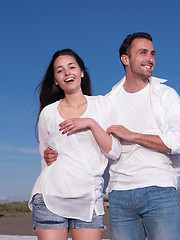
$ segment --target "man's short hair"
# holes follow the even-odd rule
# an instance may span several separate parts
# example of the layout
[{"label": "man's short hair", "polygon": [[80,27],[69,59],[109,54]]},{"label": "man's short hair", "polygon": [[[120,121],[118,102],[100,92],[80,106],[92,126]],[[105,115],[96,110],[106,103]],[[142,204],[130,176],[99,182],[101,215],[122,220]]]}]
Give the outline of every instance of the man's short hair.
[{"label": "man's short hair", "polygon": [[[119,49],[119,56],[121,61],[121,56],[124,55],[128,55],[128,50],[129,50],[134,39],[139,38],[144,38],[152,42],[153,41],[151,35],[145,32],[138,32],[128,35],[127,36],[124,40],[122,44]],[[122,62],[123,66],[125,65]]]}]

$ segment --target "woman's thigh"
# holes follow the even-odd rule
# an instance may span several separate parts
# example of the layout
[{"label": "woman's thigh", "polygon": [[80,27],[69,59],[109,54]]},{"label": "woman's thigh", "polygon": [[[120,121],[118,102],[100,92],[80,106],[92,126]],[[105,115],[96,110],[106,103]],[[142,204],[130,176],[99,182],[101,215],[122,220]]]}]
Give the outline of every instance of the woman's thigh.
[{"label": "woman's thigh", "polygon": [[72,239],[75,240],[101,240],[102,238],[102,230],[100,229],[75,229],[75,228],[71,230]]},{"label": "woman's thigh", "polygon": [[36,232],[38,239],[39,240],[67,240],[68,238],[68,231],[67,227],[66,229],[61,229],[49,230],[51,229],[47,230],[41,229],[36,228]]}]

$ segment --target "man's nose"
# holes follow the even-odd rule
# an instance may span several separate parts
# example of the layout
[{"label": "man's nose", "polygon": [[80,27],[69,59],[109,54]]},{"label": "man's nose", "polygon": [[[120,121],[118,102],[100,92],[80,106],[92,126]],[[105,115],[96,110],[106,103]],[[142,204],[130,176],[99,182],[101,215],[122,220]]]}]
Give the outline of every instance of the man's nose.
[{"label": "man's nose", "polygon": [[147,60],[152,63],[154,63],[154,55],[150,54],[147,55]]}]

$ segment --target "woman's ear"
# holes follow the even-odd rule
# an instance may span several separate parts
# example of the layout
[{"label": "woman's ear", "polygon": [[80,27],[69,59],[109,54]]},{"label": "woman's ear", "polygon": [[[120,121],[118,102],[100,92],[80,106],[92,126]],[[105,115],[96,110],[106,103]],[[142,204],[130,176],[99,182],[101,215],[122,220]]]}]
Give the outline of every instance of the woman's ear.
[{"label": "woman's ear", "polygon": [[84,76],[84,71],[81,71],[81,78],[85,77]]},{"label": "woman's ear", "polygon": [[121,60],[124,65],[127,66],[129,65],[129,56],[128,55],[124,55],[124,53],[121,57]]},{"label": "woman's ear", "polygon": [[57,87],[58,85],[58,83],[55,79],[54,82]]}]

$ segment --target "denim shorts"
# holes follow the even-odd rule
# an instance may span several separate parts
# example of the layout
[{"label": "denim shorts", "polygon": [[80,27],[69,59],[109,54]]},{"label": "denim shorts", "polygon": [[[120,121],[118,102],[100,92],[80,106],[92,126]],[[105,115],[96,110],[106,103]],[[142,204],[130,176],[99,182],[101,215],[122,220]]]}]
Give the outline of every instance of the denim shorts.
[{"label": "denim shorts", "polygon": [[33,208],[32,212],[33,218],[33,225],[34,229],[37,228],[46,230],[49,229],[63,229],[67,228],[70,230],[74,228],[93,229],[104,229],[103,219],[102,215],[97,216],[95,212],[94,213],[91,222],[88,222],[77,219],[68,218],[62,217],[48,210],[44,202],[42,194],[36,194],[33,198],[32,202]]}]

